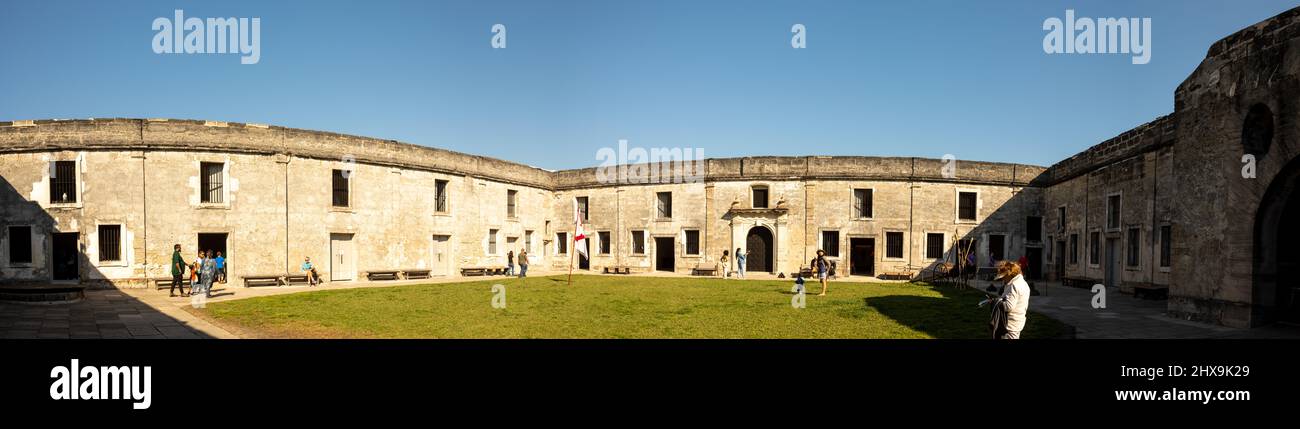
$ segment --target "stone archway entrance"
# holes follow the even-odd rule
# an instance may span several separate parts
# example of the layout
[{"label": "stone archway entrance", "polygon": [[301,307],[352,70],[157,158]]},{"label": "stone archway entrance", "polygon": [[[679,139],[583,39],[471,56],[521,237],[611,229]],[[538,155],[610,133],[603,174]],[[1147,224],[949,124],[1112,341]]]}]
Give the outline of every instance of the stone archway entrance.
[{"label": "stone archway entrance", "polygon": [[774,270],[773,259],[774,248],[773,247],[774,238],[770,230],[765,227],[757,226],[750,229],[747,235],[746,242],[746,248],[749,253],[745,267],[748,272],[771,272]]},{"label": "stone archway entrance", "polygon": [[1252,297],[1255,317],[1252,324],[1261,324],[1273,322],[1300,323],[1300,225],[1296,221],[1300,216],[1300,158],[1291,161],[1273,180],[1261,201],[1256,217],[1254,237],[1254,269]]}]

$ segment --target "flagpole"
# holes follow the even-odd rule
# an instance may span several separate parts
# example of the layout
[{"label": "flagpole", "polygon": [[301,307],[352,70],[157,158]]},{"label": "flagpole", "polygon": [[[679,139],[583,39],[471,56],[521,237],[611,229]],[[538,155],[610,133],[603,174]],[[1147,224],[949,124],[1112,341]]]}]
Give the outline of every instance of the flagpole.
[{"label": "flagpole", "polygon": [[[572,279],[573,262],[576,255],[576,240],[574,240],[569,244],[570,262],[568,276],[568,285],[571,285]],[[577,229],[575,225],[575,238],[577,233]]]}]

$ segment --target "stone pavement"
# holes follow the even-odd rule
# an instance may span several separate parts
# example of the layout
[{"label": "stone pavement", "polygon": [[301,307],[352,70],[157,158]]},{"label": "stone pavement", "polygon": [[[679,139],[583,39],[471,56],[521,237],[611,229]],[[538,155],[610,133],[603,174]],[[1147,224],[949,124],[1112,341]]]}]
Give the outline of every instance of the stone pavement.
[{"label": "stone pavement", "polygon": [[83,300],[70,304],[29,304],[0,302],[0,338],[83,339],[169,339],[236,338],[232,334],[190,314],[180,307],[169,302],[165,291],[154,293],[142,290],[87,290]]},{"label": "stone pavement", "polygon": [[1030,309],[1075,327],[1077,339],[1106,339],[1111,338],[1128,339],[1145,338],[1168,339],[1205,338],[1300,338],[1300,328],[1281,326],[1272,326],[1249,329],[1238,329],[1172,318],[1165,315],[1167,300],[1138,299],[1108,287],[1106,294],[1106,309],[1092,309],[1093,293],[1088,289],[1061,286],[1055,282],[1035,282],[1041,294],[1030,298]]}]

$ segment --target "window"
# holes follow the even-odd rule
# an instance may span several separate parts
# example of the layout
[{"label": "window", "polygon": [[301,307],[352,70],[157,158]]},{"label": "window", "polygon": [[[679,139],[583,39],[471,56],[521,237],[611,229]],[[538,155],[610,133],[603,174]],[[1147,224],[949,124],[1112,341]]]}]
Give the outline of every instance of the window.
[{"label": "window", "polygon": [[1079,234],[1071,234],[1069,237],[1069,242],[1070,247],[1069,254],[1069,264],[1078,264],[1078,260],[1079,242],[1078,244]]},{"label": "window", "polygon": [[200,202],[210,204],[219,204],[223,203],[223,163],[218,163],[202,162],[200,165],[201,173],[200,182]]},{"label": "window", "polygon": [[1026,218],[1026,240],[1032,242],[1038,242],[1042,241],[1042,229],[1043,225],[1042,221],[1042,217],[1034,216],[1030,216]]},{"label": "window", "polygon": [[871,218],[873,214],[873,189],[853,189],[853,217],[860,219],[864,219]]},{"label": "window", "polygon": [[610,238],[611,234],[609,231],[598,231],[599,247],[599,253],[603,255],[607,255],[611,254],[611,242]]},{"label": "window", "polygon": [[584,222],[589,220],[589,197],[577,197],[576,202],[578,213],[580,217]]},{"label": "window", "polygon": [[497,246],[497,241],[498,229],[489,229],[487,240],[488,248],[487,254],[491,255],[495,255],[498,253]]},{"label": "window", "polygon": [[976,209],[977,197],[977,193],[973,192],[959,192],[958,197],[958,219],[972,221],[976,220],[977,213]]},{"label": "window", "polygon": [[1130,267],[1138,267],[1140,260],[1140,228],[1135,227],[1127,229],[1127,253],[1126,264]]},{"label": "window", "polygon": [[77,186],[76,161],[55,161],[51,172],[50,187],[50,202],[58,204],[77,203]]},{"label": "window", "polygon": [[1160,267],[1170,267],[1171,249],[1171,239],[1172,237],[1170,225],[1162,225],[1160,228],[1160,254],[1159,259]]},{"label": "window", "polygon": [[332,171],[333,206],[338,207],[349,207],[349,181],[350,171],[336,169]]},{"label": "window", "polygon": [[104,262],[117,261],[121,260],[121,225],[98,225],[99,261]]},{"label": "window", "polygon": [[657,210],[658,218],[663,219],[670,219],[672,216],[672,196],[671,192],[657,192]]},{"label": "window", "polygon": [[1100,232],[1094,231],[1089,234],[1089,264],[1094,265],[1098,265],[1100,262]]},{"label": "window", "polygon": [[943,233],[927,233],[927,243],[926,258],[931,259],[939,259],[943,258],[945,239]]},{"label": "window", "polygon": [[645,231],[632,231],[632,254],[646,254],[645,239]]},{"label": "window", "polygon": [[525,244],[524,251],[531,252],[533,248],[532,244],[533,242],[533,230],[525,230]]},{"label": "window", "polygon": [[1005,255],[1005,235],[997,234],[992,234],[988,236],[989,238],[987,253],[991,261],[997,262],[1006,260]]},{"label": "window", "polygon": [[8,229],[9,251],[9,264],[27,264],[32,263],[32,247],[31,226],[10,226]]},{"label": "window", "polygon": [[517,191],[513,190],[507,190],[506,215],[509,218],[515,218],[517,214],[516,211]]},{"label": "window", "polygon": [[448,180],[435,180],[435,212],[442,213],[446,213],[448,210],[447,189],[448,185]]},{"label": "window", "polygon": [[685,253],[688,255],[700,255],[700,236],[698,230],[685,230]]},{"label": "window", "polygon": [[839,231],[822,231],[822,243],[821,248],[825,253],[826,256],[835,257],[839,257]]},{"label": "window", "polygon": [[1062,206],[1057,209],[1058,215],[1058,231],[1064,231],[1066,224],[1066,207]]},{"label": "window", "polygon": [[886,258],[903,258],[904,252],[904,246],[903,242],[904,236],[903,232],[886,232]]},{"label": "window", "polygon": [[557,254],[567,254],[568,236],[566,232],[558,232],[556,244]]},{"label": "window", "polygon": [[768,188],[764,186],[756,186],[752,188],[752,208],[768,208]]},{"label": "window", "polygon": [[1107,198],[1107,230],[1118,230],[1120,227],[1120,214],[1121,196],[1117,194],[1116,195],[1112,195]]}]

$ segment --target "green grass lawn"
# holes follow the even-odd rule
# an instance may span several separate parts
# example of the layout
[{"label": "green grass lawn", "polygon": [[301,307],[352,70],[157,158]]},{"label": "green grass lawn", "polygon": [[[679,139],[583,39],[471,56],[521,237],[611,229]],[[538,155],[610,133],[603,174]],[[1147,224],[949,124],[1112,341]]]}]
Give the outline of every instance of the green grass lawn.
[{"label": "green grass lawn", "polygon": [[[679,278],[574,276],[571,287],[562,277],[500,278],[483,281],[305,292],[211,303],[200,314],[245,336],[268,338],[823,338],[987,338],[988,309],[975,306],[983,296],[981,292],[909,283],[831,283],[828,297],[814,296],[820,286],[810,283],[805,309],[791,308],[793,281],[731,281],[712,278]],[[1031,314],[1024,338],[1056,337],[1063,332],[1062,324],[1038,314]],[[505,285],[506,307],[501,310],[492,306],[492,284]]]}]

